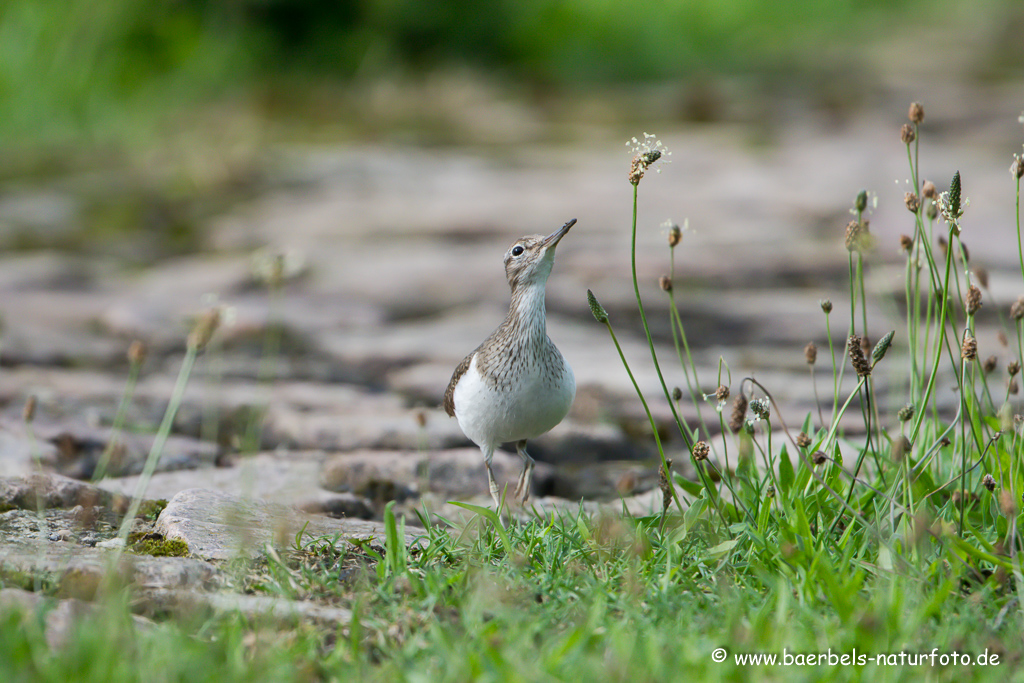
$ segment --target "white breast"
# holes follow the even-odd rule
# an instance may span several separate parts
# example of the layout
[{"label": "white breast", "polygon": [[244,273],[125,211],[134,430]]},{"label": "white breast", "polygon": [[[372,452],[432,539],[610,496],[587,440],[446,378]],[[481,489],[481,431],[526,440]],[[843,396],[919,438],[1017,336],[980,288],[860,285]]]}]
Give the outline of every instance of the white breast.
[{"label": "white breast", "polygon": [[462,430],[477,445],[495,447],[499,444],[534,438],[548,431],[562,421],[569,411],[575,396],[575,381],[571,368],[564,362],[559,376],[554,376],[539,365],[532,365],[519,375],[514,385],[497,390],[481,376],[474,356],[469,368],[459,381],[454,392],[455,415]]}]

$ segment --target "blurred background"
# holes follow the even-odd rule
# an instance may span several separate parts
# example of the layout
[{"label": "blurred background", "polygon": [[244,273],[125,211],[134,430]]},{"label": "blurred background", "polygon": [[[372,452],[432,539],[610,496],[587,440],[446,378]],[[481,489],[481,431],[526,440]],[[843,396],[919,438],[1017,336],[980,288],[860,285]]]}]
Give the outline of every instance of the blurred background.
[{"label": "blurred background", "polygon": [[[648,396],[659,393],[641,337],[629,276],[629,138],[655,132],[673,154],[640,184],[639,271],[657,339],[672,358],[666,297],[656,283],[670,271],[666,219],[690,226],[675,259],[676,292],[706,392],[717,386],[720,358],[733,370],[733,391],[748,373],[775,387],[798,423],[814,401],[802,350],[808,340],[827,345],[820,299],[835,300],[836,338],[845,338],[847,257],[841,238],[855,194],[869,189],[878,248],[868,261],[876,338],[897,324],[904,263],[897,240],[914,225],[902,202],[910,171],[899,131],[911,100],[925,103],[920,170],[942,190],[958,168],[971,201],[964,240],[992,276],[990,315],[1019,296],[1012,184],[1006,170],[1024,138],[1024,5],[1016,0],[727,0],[492,0],[324,2],[317,0],[6,0],[0,7],[0,298],[5,413],[15,415],[28,392],[49,396],[49,418],[109,426],[119,398],[128,342],[146,340],[154,408],[131,415],[128,425],[142,431],[159,420],[160,377],[175,374],[191,316],[215,300],[232,307],[220,354],[196,371],[222,393],[207,395],[176,424],[177,433],[240,448],[229,436],[232,411],[255,399],[231,395],[233,383],[300,382],[355,391],[358,398],[302,394],[269,419],[260,446],[329,449],[446,447],[465,443],[454,424],[436,410],[453,366],[498,324],[508,303],[500,257],[509,243],[522,234],[549,232],[574,216],[580,221],[561,248],[549,289],[550,333],[575,368],[581,391],[573,414],[582,440],[539,447],[550,461],[569,448],[608,458],[650,453],[629,440],[643,429],[642,413],[604,331],[590,319],[584,291],[591,287],[613,315]],[[279,255],[287,266],[280,292],[268,292],[260,268]],[[367,434],[356,438],[338,424],[355,413]]]}]

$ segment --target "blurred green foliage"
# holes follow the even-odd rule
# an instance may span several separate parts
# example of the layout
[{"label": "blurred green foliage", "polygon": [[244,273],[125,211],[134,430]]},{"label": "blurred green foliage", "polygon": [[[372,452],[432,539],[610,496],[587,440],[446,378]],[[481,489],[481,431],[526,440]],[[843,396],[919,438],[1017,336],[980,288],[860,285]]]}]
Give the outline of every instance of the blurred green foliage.
[{"label": "blurred green foliage", "polygon": [[275,81],[368,79],[393,74],[412,76],[444,65],[467,65],[519,81],[550,85],[646,81],[733,72],[763,72],[811,67],[877,36],[929,21],[957,22],[962,15],[988,17],[993,26],[1020,14],[1015,0],[985,0],[970,13],[955,0],[781,0],[486,0],[365,0],[146,0],[4,0],[0,5],[0,142],[11,144],[126,135],[136,121],[150,121],[203,101],[247,92]]}]

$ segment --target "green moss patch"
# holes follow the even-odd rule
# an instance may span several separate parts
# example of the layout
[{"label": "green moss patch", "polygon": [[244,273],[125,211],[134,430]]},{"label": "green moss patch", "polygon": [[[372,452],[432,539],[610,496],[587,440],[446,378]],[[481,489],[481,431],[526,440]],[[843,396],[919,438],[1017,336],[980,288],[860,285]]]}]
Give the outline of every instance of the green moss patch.
[{"label": "green moss patch", "polygon": [[128,547],[130,551],[139,554],[161,557],[184,557],[190,555],[187,543],[179,539],[168,539],[157,533],[133,533],[128,536]]}]

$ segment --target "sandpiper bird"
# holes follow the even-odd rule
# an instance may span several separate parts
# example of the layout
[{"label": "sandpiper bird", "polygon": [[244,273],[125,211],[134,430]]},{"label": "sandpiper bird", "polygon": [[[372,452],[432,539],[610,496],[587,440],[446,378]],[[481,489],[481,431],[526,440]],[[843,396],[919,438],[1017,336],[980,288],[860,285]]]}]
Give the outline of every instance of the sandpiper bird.
[{"label": "sandpiper bird", "polygon": [[523,504],[529,497],[534,459],[526,452],[526,441],[550,430],[565,418],[575,397],[575,379],[571,369],[546,333],[545,288],[553,265],[556,246],[576,222],[574,218],[548,237],[537,235],[523,237],[512,244],[503,259],[511,292],[511,304],[505,321],[479,346],[457,366],[445,393],[444,407],[449,416],[455,416],[465,435],[481,448],[485,460],[490,493],[497,507],[501,505],[491,465],[494,450],[503,443],[514,442],[525,465],[513,495]]}]

